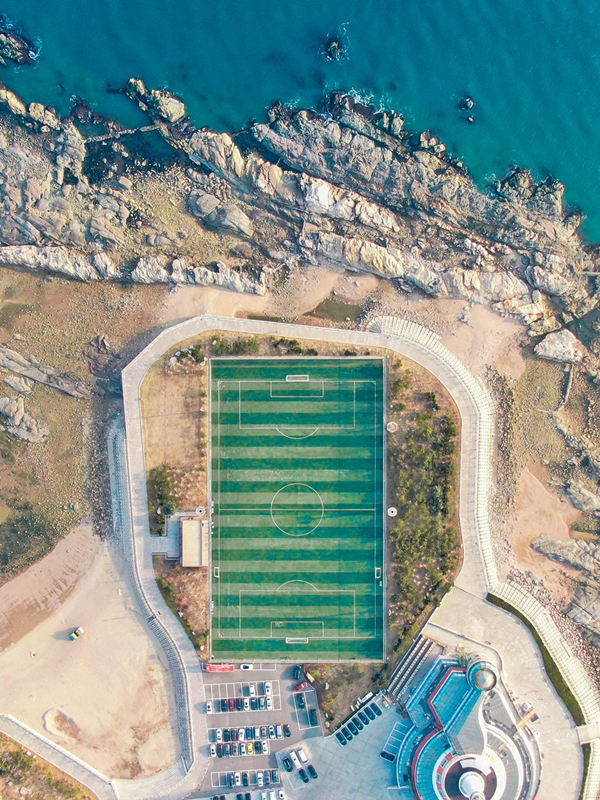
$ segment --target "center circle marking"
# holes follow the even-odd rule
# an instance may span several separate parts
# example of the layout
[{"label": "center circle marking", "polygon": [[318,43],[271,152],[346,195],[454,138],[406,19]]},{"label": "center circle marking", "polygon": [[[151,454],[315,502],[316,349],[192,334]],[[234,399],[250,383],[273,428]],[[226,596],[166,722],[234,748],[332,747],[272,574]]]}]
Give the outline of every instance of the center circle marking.
[{"label": "center circle marking", "polygon": [[324,514],[324,504],[317,490],[308,484],[294,482],[281,487],[272,498],[270,509],[271,517],[274,524],[282,533],[291,536],[302,536],[310,534],[321,524]]}]

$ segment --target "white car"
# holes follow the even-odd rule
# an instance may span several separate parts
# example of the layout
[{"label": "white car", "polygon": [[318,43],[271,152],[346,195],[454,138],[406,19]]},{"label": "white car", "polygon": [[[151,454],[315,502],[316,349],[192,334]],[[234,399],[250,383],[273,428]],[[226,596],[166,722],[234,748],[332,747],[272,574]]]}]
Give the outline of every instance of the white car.
[{"label": "white car", "polygon": [[278,794],[278,800],[286,800],[286,798],[285,793],[283,789],[279,789]]},{"label": "white car", "polygon": [[260,796],[260,800],[268,800],[268,796],[266,791],[262,791]]},{"label": "white car", "polygon": [[250,709],[250,701],[248,697],[244,697],[243,700],[243,705],[244,711],[249,711]]},{"label": "white car", "polygon": [[241,784],[241,773],[239,772],[235,772],[234,776],[234,780],[235,786],[240,786]]},{"label": "white car", "polygon": [[272,696],[272,686],[271,682],[267,681],[265,682],[264,683],[264,693],[266,697],[268,697]]},{"label": "white car", "polygon": [[216,742],[220,743],[221,742],[223,741],[222,736],[222,729],[218,728],[215,731],[215,736]]},{"label": "white car", "polygon": [[209,746],[210,757],[216,757],[216,745],[212,743]]},{"label": "white car", "polygon": [[240,669],[243,670],[252,670],[254,669],[254,665],[252,664],[245,663],[240,665]]},{"label": "white car", "polygon": [[248,687],[248,692],[250,697],[252,697],[256,696],[256,689],[254,684],[249,684]]},{"label": "white car", "polygon": [[268,728],[268,735],[270,739],[276,738],[276,734],[274,725],[269,725]]},{"label": "white car", "polygon": [[263,772],[261,771],[257,771],[256,776],[257,782],[257,786],[262,788],[263,784]]},{"label": "white car", "polygon": [[245,741],[245,728],[241,727],[238,730],[238,741],[242,742]]},{"label": "white car", "polygon": [[247,755],[247,751],[245,742],[240,742],[239,745],[239,755],[241,756],[245,756]]},{"label": "white car", "polygon": [[273,708],[273,702],[271,697],[267,695],[266,700],[266,706],[267,710],[272,710]]},{"label": "white car", "polygon": [[206,712],[207,714],[211,714],[213,710],[212,707],[212,703],[209,701],[207,701],[206,704]]}]

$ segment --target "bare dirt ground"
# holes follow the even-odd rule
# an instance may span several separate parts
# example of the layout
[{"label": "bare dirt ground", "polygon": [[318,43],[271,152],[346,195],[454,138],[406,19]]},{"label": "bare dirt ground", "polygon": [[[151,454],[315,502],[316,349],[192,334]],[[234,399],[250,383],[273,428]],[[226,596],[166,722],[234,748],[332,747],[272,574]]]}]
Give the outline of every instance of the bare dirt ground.
[{"label": "bare dirt ground", "polygon": [[19,640],[65,601],[67,596],[74,588],[81,575],[90,568],[100,548],[100,539],[93,534],[91,525],[83,523],[73,529],[48,555],[15,578],[0,587],[0,650]]},{"label": "bare dirt ground", "polygon": [[208,568],[204,567],[193,569],[187,569],[162,557],[155,557],[154,562],[155,572],[161,591],[165,592],[164,582],[168,585],[167,593],[165,598],[172,609],[184,620],[188,630],[188,634],[198,651],[203,652],[207,646],[209,627],[208,603],[209,599],[209,581]]},{"label": "bare dirt ground", "polygon": [[[159,660],[158,652],[144,625],[118,561],[107,544],[99,544],[92,564],[59,606],[32,630],[0,655],[0,684],[2,688],[2,709],[47,735],[111,777],[130,777],[152,773],[170,764],[176,756],[176,745],[169,718],[170,686],[168,674]],[[85,632],[76,642],[69,641],[68,632],[81,625]]]}]

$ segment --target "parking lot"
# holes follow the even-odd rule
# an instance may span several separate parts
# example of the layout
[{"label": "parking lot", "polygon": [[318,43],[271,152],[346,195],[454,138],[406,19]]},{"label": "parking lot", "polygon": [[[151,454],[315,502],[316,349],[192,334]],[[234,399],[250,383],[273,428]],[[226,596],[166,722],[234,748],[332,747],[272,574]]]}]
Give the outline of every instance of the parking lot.
[{"label": "parking lot", "polygon": [[[202,795],[210,797],[225,795],[228,799],[250,793],[252,800],[259,800],[262,792],[278,791],[282,785],[282,778],[276,754],[284,749],[292,748],[300,742],[322,734],[316,694],[310,685],[296,693],[293,688],[304,680],[294,678],[294,665],[254,664],[251,670],[236,669],[232,672],[204,674],[205,691],[210,710],[207,719],[209,734],[208,750],[219,743],[235,745],[235,753],[211,758],[211,765],[202,787]],[[248,754],[248,740],[253,744],[253,751],[257,741],[267,748],[265,752]],[[265,682],[270,684],[271,709],[266,708]],[[249,708],[250,700],[264,698],[264,707]],[[245,755],[240,755],[240,743],[244,744]],[[235,785],[236,773],[239,773],[240,784]],[[315,719],[311,725],[310,713],[312,708]],[[236,731],[236,740],[231,740],[231,731]],[[281,738],[277,738],[277,726],[280,726]],[[265,772],[269,771],[269,784],[265,780]],[[258,773],[262,773],[262,787],[258,780]],[[289,737],[284,734],[284,725],[288,727]],[[276,781],[272,782],[273,770],[276,770]],[[246,735],[251,727],[252,735],[249,740]],[[253,733],[257,727],[259,732],[258,739]],[[245,732],[240,741],[240,728]],[[206,714],[205,707],[197,710]],[[234,786],[228,785],[233,778]],[[223,705],[223,700],[227,705],[227,711]],[[239,709],[239,699],[243,705]],[[217,735],[222,741],[217,743]],[[230,708],[232,699],[234,708]]]}]

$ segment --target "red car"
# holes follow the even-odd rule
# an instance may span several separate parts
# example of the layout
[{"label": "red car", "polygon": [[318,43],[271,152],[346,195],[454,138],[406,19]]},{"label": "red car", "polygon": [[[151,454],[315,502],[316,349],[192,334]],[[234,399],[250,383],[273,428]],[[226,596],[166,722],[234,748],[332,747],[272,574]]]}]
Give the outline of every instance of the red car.
[{"label": "red car", "polygon": [[298,692],[308,688],[309,685],[307,681],[302,681],[302,682],[296,685],[293,690],[294,692]]},{"label": "red car", "polygon": [[235,699],[230,699],[228,700],[229,710],[231,711],[235,710]]}]

